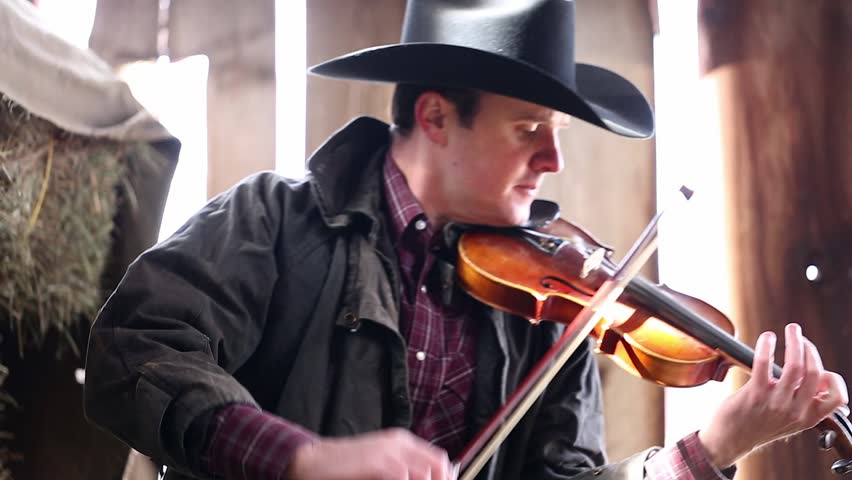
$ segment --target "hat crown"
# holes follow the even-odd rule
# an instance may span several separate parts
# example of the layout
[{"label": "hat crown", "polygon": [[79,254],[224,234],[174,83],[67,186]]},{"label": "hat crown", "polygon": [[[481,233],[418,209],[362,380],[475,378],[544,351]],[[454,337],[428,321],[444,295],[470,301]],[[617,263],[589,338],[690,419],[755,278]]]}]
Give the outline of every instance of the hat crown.
[{"label": "hat crown", "polygon": [[402,34],[402,43],[440,43],[472,48],[496,54],[529,64],[547,72],[569,86],[575,86],[574,31],[574,0],[408,0]]}]

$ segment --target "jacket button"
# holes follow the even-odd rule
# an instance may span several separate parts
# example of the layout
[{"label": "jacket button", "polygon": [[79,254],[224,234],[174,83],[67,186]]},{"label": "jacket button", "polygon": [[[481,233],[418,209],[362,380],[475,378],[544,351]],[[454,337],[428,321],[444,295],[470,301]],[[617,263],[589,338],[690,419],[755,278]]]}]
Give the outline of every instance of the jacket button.
[{"label": "jacket button", "polygon": [[343,321],[344,319],[344,325],[349,328],[351,332],[356,332],[360,328],[361,324],[360,320],[351,312],[347,312],[344,316]]}]

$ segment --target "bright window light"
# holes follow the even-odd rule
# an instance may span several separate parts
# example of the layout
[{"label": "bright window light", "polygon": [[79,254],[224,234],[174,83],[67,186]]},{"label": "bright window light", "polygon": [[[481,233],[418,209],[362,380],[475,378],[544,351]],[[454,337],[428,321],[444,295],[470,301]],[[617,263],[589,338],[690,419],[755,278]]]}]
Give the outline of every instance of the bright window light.
[{"label": "bright window light", "polygon": [[159,241],[163,240],[176,231],[186,220],[207,202],[207,79],[209,63],[205,55],[195,55],[173,63],[166,57],[161,57],[155,62],[139,62],[123,66],[119,74],[128,84],[137,100],[163,124],[183,144],[168,196],[160,229]]},{"label": "bright window light", "polygon": [[306,0],[275,0],[275,11],[276,112],[276,171],[285,177],[300,178],[305,175],[306,98]]},{"label": "bright window light", "polygon": [[[659,272],[661,281],[674,289],[704,300],[724,312],[730,311],[729,278],[724,217],[724,199],[718,111],[715,85],[711,79],[699,79],[697,20],[697,0],[657,0],[661,32],[654,40],[655,95],[657,122],[657,187],[659,208],[664,209],[676,190],[683,184],[696,191],[695,195],[680,212],[661,221],[660,230]],[[728,383],[710,382],[705,386],[687,389],[665,389],[665,427],[666,443],[671,444],[690,432],[705,426],[711,414],[731,389]]]},{"label": "bright window light", "polygon": [[83,49],[87,49],[90,34],[94,21],[97,0],[77,0],[73,1],[63,0],[38,0],[38,8],[48,28],[57,35],[70,43]]}]

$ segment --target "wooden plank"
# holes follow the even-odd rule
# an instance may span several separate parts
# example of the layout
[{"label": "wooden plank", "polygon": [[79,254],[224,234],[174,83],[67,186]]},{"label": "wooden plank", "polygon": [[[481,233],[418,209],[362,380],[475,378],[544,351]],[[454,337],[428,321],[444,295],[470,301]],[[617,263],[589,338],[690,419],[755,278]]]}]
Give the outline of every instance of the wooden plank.
[{"label": "wooden plank", "polygon": [[[311,0],[307,6],[307,62],[310,66],[343,54],[373,46],[399,42],[405,5],[405,0],[363,0],[353,1],[327,0]],[[306,151],[309,154],[318,148],[326,138],[353,117],[359,115],[369,115],[386,121],[390,120],[390,100],[393,90],[391,85],[339,80],[309,76],[307,82]]]},{"label": "wooden plank", "polygon": [[270,0],[254,0],[246,2],[232,2],[218,0],[211,6],[207,1],[183,0],[172,5],[170,46],[179,56],[202,53],[208,56],[210,63],[207,92],[208,162],[207,189],[208,197],[213,197],[255,172],[275,169],[275,132],[276,118],[274,16],[274,2]]},{"label": "wooden plank", "polygon": [[[783,339],[784,324],[794,321],[803,324],[804,333],[820,348],[825,366],[842,374],[848,380],[852,374],[852,352],[848,346],[852,330],[852,194],[852,109],[852,94],[847,87],[852,81],[852,3],[827,0],[799,2],[706,0],[701,2],[700,30],[705,43],[703,64],[718,84],[727,198],[734,297],[732,315],[744,341],[753,344],[760,331],[773,330]],[[816,432],[810,432],[764,448],[741,463],[738,479],[830,479],[829,465],[836,459],[834,453],[817,451]],[[813,282],[805,278],[808,265],[818,267],[822,276]],[[783,361],[783,352],[777,353],[778,363]]]},{"label": "wooden plank", "polygon": [[208,79],[207,125],[208,129],[208,197],[212,197],[231,187],[246,176],[262,170],[271,170],[275,168],[275,82],[274,75],[258,75],[242,69],[239,65],[230,65],[217,69],[211,69]]}]

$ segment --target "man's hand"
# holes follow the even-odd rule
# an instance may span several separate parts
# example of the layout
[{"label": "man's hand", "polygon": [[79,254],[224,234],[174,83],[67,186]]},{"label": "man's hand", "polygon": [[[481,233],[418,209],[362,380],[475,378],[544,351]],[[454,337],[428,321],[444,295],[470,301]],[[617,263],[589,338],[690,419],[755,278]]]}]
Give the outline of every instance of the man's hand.
[{"label": "man's hand", "polygon": [[445,451],[430,444],[404,429],[391,429],[345,438],[324,438],[317,444],[301,446],[296,452],[288,470],[286,478],[297,480],[394,480],[400,479],[417,480],[450,480],[450,462]]},{"label": "man's hand", "polygon": [[849,402],[844,380],[839,374],[824,370],[820,356],[814,345],[803,336],[799,324],[788,324],[785,330],[786,347],[783,371],[780,379],[776,379],[772,374],[776,340],[773,333],[765,332],[759,337],[755,349],[755,356],[750,380],[740,389],[724,401],[707,427],[699,432],[699,438],[709,453],[712,463],[720,468],[727,468],[756,447],[813,427],[839,407]]}]

